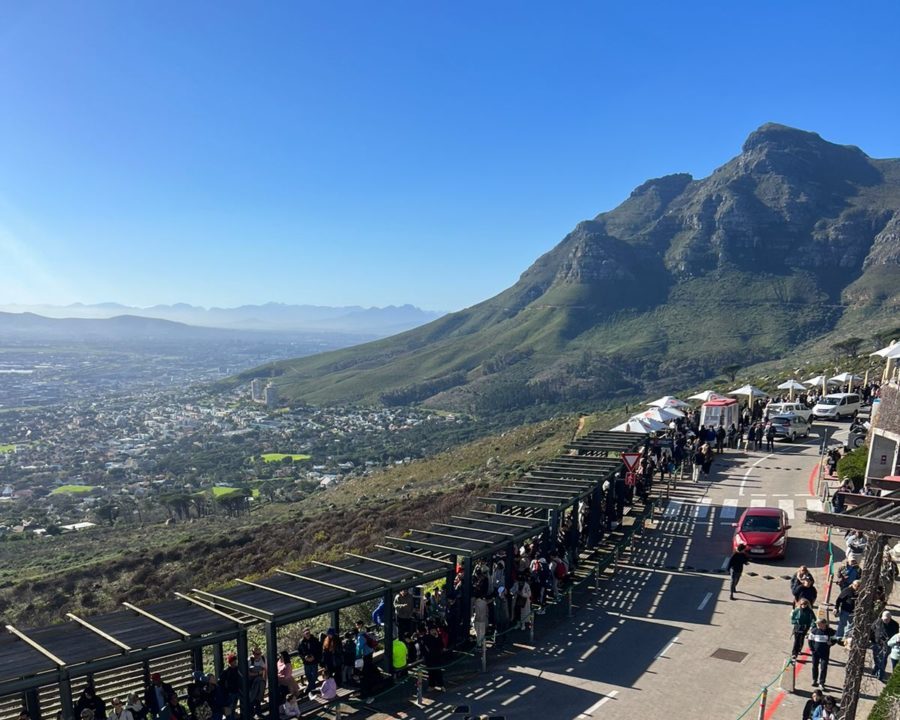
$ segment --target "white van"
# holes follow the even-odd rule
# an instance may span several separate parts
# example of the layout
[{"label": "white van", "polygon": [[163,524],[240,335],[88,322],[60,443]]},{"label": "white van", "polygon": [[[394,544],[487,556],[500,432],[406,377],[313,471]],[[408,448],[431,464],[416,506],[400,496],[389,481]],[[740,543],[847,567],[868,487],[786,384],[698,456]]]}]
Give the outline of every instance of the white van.
[{"label": "white van", "polygon": [[813,412],[803,404],[797,401],[771,402],[767,404],[765,409],[766,417],[770,418],[779,415],[791,414],[802,417],[808,423]]},{"label": "white van", "polygon": [[851,418],[859,411],[861,404],[860,396],[856,393],[836,393],[823,396],[812,409],[812,416],[818,418],[829,419]]}]

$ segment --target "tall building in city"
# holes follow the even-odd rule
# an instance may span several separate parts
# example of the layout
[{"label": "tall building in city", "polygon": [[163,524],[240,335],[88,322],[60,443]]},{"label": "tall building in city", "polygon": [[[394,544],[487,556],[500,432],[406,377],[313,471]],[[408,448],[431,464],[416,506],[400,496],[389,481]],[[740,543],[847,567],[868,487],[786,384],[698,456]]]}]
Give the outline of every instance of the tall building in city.
[{"label": "tall building in city", "polygon": [[251,385],[251,393],[252,401],[257,402],[264,402],[263,392],[264,393],[263,379],[257,378],[252,380]]},{"label": "tall building in city", "polygon": [[278,393],[277,389],[273,384],[269,383],[265,388],[264,393],[264,401],[267,408],[272,409],[276,407],[278,403]]}]

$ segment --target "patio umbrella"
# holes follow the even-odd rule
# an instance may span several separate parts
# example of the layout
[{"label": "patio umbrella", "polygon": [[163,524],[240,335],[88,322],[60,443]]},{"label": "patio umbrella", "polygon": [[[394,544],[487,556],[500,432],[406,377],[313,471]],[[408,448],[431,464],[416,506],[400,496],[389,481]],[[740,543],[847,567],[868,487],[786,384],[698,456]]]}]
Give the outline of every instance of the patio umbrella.
[{"label": "patio umbrella", "polygon": [[657,422],[644,418],[634,417],[623,423],[612,428],[611,431],[622,432],[633,432],[647,434],[651,432],[662,431],[667,427],[662,423]]},{"label": "patio umbrella", "polygon": [[637,414],[633,417],[640,418],[650,419],[661,423],[668,423],[674,419],[684,417],[684,413],[676,408],[659,408],[655,407]]},{"label": "patio umbrella", "polygon": [[754,386],[747,384],[726,394],[731,395],[746,395],[752,398],[755,397],[768,397],[768,393]]},{"label": "patio umbrella", "polygon": [[664,396],[647,404],[648,406],[666,408],[689,408],[690,405],[673,396]]},{"label": "patio umbrella", "polygon": [[859,376],[848,372],[844,372],[829,379],[840,384],[848,384],[851,388],[855,383],[860,381],[862,378]]},{"label": "patio umbrella", "polygon": [[806,390],[806,386],[795,379],[792,378],[778,385],[777,388],[782,390],[786,389],[789,390],[789,396],[792,401],[794,392],[795,391],[801,391]]},{"label": "patio umbrella", "polygon": [[894,340],[891,344],[871,354],[885,358],[886,362],[885,369],[882,376],[882,381],[886,381],[890,379],[892,366],[895,360],[900,359],[900,342]]},{"label": "patio umbrella", "polygon": [[688,399],[693,400],[698,400],[703,402],[707,402],[711,400],[720,399],[724,399],[724,396],[720,394],[710,390],[705,390],[689,397]]},{"label": "patio umbrella", "polygon": [[823,395],[827,393],[827,384],[836,384],[834,380],[830,380],[823,375],[819,375],[802,382],[811,388],[817,386],[821,386]]}]

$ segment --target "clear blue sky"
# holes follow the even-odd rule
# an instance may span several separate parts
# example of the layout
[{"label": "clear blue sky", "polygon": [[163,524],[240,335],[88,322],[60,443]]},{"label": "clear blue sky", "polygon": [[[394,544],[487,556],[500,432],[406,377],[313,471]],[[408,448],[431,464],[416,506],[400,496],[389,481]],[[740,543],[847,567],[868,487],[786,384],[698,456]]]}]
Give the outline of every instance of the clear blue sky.
[{"label": "clear blue sky", "polygon": [[769,120],[817,131],[828,140],[858,145],[875,157],[900,156],[900,63],[896,57],[900,6],[895,0],[870,2],[633,3],[415,2],[90,2],[8,2],[0,4],[0,303],[118,302],[141,305],[177,302],[224,306],[271,301],[336,305],[416,304],[429,309],[457,310],[501,291],[580,220],[616,206],[643,180],[682,170],[701,177],[737,153],[748,132]]}]

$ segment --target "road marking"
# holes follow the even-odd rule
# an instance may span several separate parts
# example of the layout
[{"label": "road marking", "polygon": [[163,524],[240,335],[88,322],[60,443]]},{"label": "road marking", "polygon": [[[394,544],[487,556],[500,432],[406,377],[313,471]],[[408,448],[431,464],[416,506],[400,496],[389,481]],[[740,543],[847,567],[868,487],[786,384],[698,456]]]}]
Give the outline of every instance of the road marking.
[{"label": "road marking", "polygon": [[778,503],[779,508],[785,511],[789,520],[793,520],[795,516],[794,502],[791,498],[787,500],[779,500]]},{"label": "road marking", "polygon": [[665,656],[665,655],[674,645],[679,644],[677,640],[678,636],[677,634],[671,642],[656,655],[654,659],[658,659]]},{"label": "road marking", "polygon": [[580,718],[591,717],[593,712],[602,707],[605,703],[614,698],[618,694],[618,690],[613,690],[603,697],[600,700],[578,716]]},{"label": "road marking", "polygon": [[709,512],[712,499],[707,497],[701,499],[701,504],[696,507],[695,518],[699,519],[703,518],[704,519],[706,518]]},{"label": "road marking", "polygon": [[733,520],[737,515],[737,509],[738,500],[735,498],[724,499],[722,509],[720,513],[720,520]]},{"label": "road marking", "polygon": [[[713,594],[712,592],[708,592],[703,599],[698,607],[698,611],[703,610],[711,598],[712,598]],[[727,561],[726,564],[727,566]]]},{"label": "road marking", "polygon": [[730,560],[730,556],[726,556],[720,568],[721,570],[725,570],[728,566]]},{"label": "road marking", "polygon": [[765,498],[762,499],[751,499],[751,507],[764,507],[768,504]]},{"label": "road marking", "polygon": [[744,489],[748,478],[754,467],[758,466],[757,465],[773,455],[772,453],[771,453],[756,460],[747,470],[744,474],[740,487],[739,495],[742,496],[744,495]]},{"label": "road marking", "polygon": [[790,495],[788,494],[774,494],[773,492],[772,497],[790,497]]},{"label": "road marking", "polygon": [[812,511],[819,512],[823,511],[823,503],[821,499],[815,498],[808,498],[806,503],[807,507],[807,510]]}]

